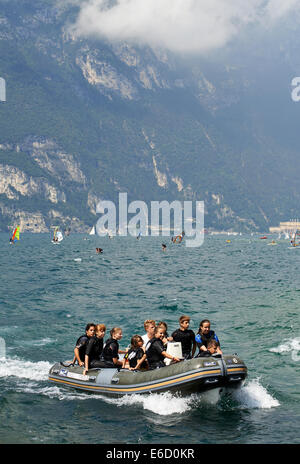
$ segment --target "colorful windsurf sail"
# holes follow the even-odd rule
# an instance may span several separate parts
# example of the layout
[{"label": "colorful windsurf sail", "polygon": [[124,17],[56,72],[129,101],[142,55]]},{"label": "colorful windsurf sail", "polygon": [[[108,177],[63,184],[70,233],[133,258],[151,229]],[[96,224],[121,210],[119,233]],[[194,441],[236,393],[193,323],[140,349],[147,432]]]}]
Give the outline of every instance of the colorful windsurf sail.
[{"label": "colorful windsurf sail", "polygon": [[14,244],[15,240],[19,240],[20,231],[20,227],[18,225],[14,230],[12,237],[10,238],[10,242],[13,242]]}]

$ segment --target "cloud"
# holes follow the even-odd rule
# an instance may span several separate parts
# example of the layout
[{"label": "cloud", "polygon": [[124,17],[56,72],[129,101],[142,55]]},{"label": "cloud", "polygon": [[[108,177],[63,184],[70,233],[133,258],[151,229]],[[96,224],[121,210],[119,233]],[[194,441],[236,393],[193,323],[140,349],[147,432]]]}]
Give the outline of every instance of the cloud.
[{"label": "cloud", "polygon": [[104,38],[110,41],[123,41],[155,47],[161,47],[176,52],[204,53],[223,46],[236,36],[247,25],[256,22],[260,24],[265,22],[269,25],[297,7],[298,0],[239,0],[100,0],[87,0],[82,3],[76,23],[72,27],[72,31],[80,36],[92,36]]}]

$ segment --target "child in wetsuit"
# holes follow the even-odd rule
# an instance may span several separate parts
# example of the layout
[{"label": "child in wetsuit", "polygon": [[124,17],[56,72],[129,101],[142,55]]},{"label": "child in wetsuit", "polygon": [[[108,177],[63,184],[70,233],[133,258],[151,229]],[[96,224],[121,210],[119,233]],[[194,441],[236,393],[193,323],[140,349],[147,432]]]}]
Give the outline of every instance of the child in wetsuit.
[{"label": "child in wetsuit", "polygon": [[200,324],[198,332],[195,338],[196,341],[199,348],[199,352],[197,356],[201,356],[200,355],[202,351],[207,351],[207,345],[209,340],[214,339],[218,343],[217,352],[219,354],[223,354],[221,349],[220,347],[220,343],[218,338],[214,331],[210,329],[210,321],[207,319],[200,321]]},{"label": "child in wetsuit", "polygon": [[74,355],[75,355],[73,359],[72,364],[75,364],[76,360],[78,362],[79,366],[84,366],[85,356],[85,352],[90,338],[94,336],[96,327],[96,324],[92,323],[90,323],[86,325],[85,331],[86,333],[78,338],[74,351]]},{"label": "child in wetsuit", "polygon": [[200,351],[199,355],[197,356],[202,357],[208,356],[209,357],[215,354],[218,354],[218,342],[214,339],[210,339],[207,344],[207,350],[205,351]]},{"label": "child in wetsuit", "polygon": [[182,348],[182,352],[184,359],[191,359],[194,355],[196,348],[195,334],[193,330],[189,329],[190,321],[190,317],[185,315],[184,315],[179,318],[180,327],[172,333],[173,340],[177,342],[181,342]]},{"label": "child in wetsuit", "polygon": [[138,335],[134,335],[131,339],[131,344],[130,348],[123,358],[123,363],[122,367],[125,368],[127,360],[129,364],[129,370],[137,370],[141,368],[146,368],[147,366],[146,361],[145,363],[146,357],[146,355],[143,349],[143,341],[142,337]]},{"label": "child in wetsuit", "polygon": [[119,361],[119,346],[118,342],[122,337],[122,329],[118,327],[114,327],[110,332],[111,337],[107,340],[103,349],[101,357],[101,361],[105,361],[105,367],[115,367],[117,368],[122,366],[122,361]]},{"label": "child in wetsuit", "polygon": [[168,328],[167,323],[165,321],[161,321],[157,323],[157,327],[163,327],[165,331],[164,338],[162,340],[165,348],[167,348],[167,346],[168,342],[173,340],[173,338],[169,336],[167,332]]}]

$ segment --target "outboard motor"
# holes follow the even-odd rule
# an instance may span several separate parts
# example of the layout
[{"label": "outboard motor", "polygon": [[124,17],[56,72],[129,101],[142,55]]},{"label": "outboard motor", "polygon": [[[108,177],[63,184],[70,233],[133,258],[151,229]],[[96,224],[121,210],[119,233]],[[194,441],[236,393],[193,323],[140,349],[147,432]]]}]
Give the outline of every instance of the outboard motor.
[{"label": "outboard motor", "polygon": [[224,376],[224,386],[228,388],[236,388],[241,386],[244,382],[247,375],[247,368],[244,362],[239,358],[237,354],[232,355],[228,355],[222,356],[222,361]]}]

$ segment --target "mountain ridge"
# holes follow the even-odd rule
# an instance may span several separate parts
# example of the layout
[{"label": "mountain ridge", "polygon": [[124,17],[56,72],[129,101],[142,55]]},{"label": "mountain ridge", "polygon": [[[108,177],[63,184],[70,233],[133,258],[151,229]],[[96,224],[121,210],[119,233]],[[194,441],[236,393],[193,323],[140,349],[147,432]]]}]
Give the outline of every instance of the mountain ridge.
[{"label": "mountain ridge", "polygon": [[[288,94],[289,89],[280,87],[292,71],[291,67],[278,75],[269,86],[268,77],[286,61],[274,50],[274,63],[270,57],[264,69],[263,59],[255,53],[246,62],[228,54],[221,60],[219,54],[197,60],[191,65],[166,51],[122,43],[111,44],[104,40],[74,38],[66,26],[76,17],[77,8],[72,5],[59,7],[55,1],[26,0],[20,4],[13,0],[1,3],[0,26],[0,76],[6,80],[6,102],[0,102],[0,228],[4,231],[22,216],[24,230],[45,231],[59,222],[75,231],[85,231],[97,221],[96,205],[100,198],[117,202],[119,192],[127,192],[129,200],[142,200],[148,203],[152,200],[205,200],[205,226],[217,229],[232,229],[244,231],[264,230],[282,220],[297,216],[299,200],[297,173],[293,167],[297,161],[297,139],[293,132],[296,122],[284,121],[284,112],[276,120],[275,113],[282,106],[293,118],[298,113]],[[273,101],[274,89],[279,90],[277,103]],[[290,131],[291,137],[283,136],[284,131]],[[254,70],[251,60],[259,64]],[[259,86],[262,82],[265,86],[261,92]],[[270,67],[265,78],[263,73]]]}]

